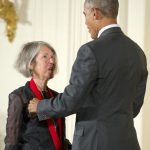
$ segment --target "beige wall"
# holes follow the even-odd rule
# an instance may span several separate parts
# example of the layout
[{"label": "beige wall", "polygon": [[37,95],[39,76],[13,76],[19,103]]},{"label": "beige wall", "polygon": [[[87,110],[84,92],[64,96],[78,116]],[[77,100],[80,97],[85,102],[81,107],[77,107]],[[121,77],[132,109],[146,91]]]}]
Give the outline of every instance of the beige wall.
[{"label": "beige wall", "polygon": [[[68,83],[72,65],[76,56],[76,53],[80,45],[90,40],[88,32],[84,24],[84,16],[82,15],[83,7],[83,0],[41,0],[43,1],[35,0],[14,0],[17,7],[18,13],[20,17],[16,33],[16,37],[13,43],[9,43],[5,34],[5,25],[4,21],[0,19],[0,66],[1,70],[0,75],[0,122],[1,122],[0,129],[0,150],[3,150],[4,143],[3,142],[5,134],[5,127],[7,114],[8,98],[8,94],[13,90],[19,86],[23,85],[27,79],[22,76],[14,70],[13,65],[14,61],[19,50],[22,44],[29,41],[38,40],[43,40],[49,42],[56,50],[58,55],[58,59],[59,71],[53,80],[49,82],[49,86],[58,91],[62,93],[64,88]],[[147,56],[148,62],[148,69],[150,68],[149,63],[150,65],[150,43],[149,45],[150,37],[150,25],[149,16],[150,4],[149,0],[120,0],[120,7],[118,21],[122,28],[125,33],[139,44],[144,50]],[[149,116],[150,112],[149,108],[150,104],[148,97],[150,93],[149,93],[147,89],[145,100],[144,106],[140,114],[136,119],[135,124],[137,130],[138,138],[142,147],[142,150],[150,150],[150,132],[149,128],[150,124],[150,118]],[[67,117],[67,135],[70,140],[72,140],[74,125],[75,116],[70,116],[72,117]],[[150,82],[148,79],[148,90]]]},{"label": "beige wall", "polygon": [[143,109],[142,125],[142,133],[143,137],[142,141],[143,150],[149,150],[150,148],[150,89],[149,91],[150,87],[150,21],[149,17],[150,11],[150,1],[148,0],[146,0],[145,3],[145,15],[144,32],[144,48],[147,58],[147,62],[149,73],[148,83],[146,95],[145,101]]}]

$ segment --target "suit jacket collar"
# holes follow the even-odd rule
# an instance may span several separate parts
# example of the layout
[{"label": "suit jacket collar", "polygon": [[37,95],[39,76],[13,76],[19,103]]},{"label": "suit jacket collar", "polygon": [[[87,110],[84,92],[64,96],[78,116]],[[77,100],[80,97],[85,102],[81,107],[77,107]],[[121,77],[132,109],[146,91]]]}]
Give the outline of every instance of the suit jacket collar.
[{"label": "suit jacket collar", "polygon": [[111,27],[113,28],[109,28],[102,32],[102,34],[97,38],[103,38],[101,37],[107,36],[113,33],[122,33],[123,35],[123,33],[120,27]]},{"label": "suit jacket collar", "polygon": [[106,26],[105,26],[102,28],[101,29],[98,34],[98,37],[106,30],[110,28],[119,27],[121,27],[117,24],[110,24]]}]

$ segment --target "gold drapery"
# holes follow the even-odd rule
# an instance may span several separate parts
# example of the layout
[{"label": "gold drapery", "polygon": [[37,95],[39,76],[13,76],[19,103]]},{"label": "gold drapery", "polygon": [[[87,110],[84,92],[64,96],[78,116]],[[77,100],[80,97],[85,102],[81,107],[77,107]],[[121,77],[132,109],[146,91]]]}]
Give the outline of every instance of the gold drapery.
[{"label": "gold drapery", "polygon": [[4,20],[6,23],[6,29],[8,38],[10,42],[12,42],[15,36],[15,32],[17,25],[17,21],[18,19],[15,8],[13,3],[8,0],[0,0],[0,18]]}]

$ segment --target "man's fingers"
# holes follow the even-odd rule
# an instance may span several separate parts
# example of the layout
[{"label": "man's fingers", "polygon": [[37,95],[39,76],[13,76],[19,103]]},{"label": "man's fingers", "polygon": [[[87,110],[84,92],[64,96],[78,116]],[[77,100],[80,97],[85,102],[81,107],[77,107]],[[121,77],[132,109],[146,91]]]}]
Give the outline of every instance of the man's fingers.
[{"label": "man's fingers", "polygon": [[33,98],[33,99],[29,101],[29,105],[32,104],[38,103],[40,101],[36,98]]},{"label": "man's fingers", "polygon": [[30,114],[35,113],[36,113],[37,107],[37,105],[39,101],[37,98],[33,98],[33,99],[29,101],[28,108],[29,113],[32,113]]}]

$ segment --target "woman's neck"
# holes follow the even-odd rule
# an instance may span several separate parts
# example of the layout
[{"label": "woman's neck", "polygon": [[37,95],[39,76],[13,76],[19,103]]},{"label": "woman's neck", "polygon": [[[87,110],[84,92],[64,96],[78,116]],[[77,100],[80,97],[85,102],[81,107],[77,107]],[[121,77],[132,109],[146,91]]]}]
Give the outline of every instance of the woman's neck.
[{"label": "woman's neck", "polygon": [[46,91],[47,89],[47,81],[45,81],[37,79],[33,79],[39,91]]}]

